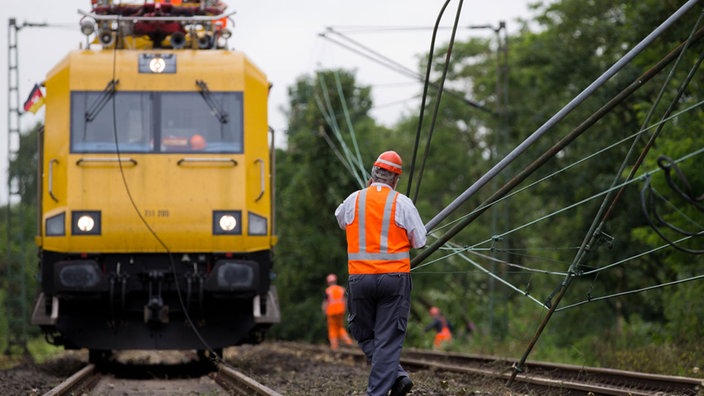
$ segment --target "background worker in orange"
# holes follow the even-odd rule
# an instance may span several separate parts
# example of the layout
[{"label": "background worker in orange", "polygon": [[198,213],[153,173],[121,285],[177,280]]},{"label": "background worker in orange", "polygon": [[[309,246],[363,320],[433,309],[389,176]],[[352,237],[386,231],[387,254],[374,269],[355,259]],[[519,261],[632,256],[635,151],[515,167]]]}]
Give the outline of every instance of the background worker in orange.
[{"label": "background worker in orange", "polygon": [[366,392],[368,396],[402,396],[407,394],[414,384],[400,364],[400,355],[406,332],[410,306],[410,295],[412,287],[410,272],[410,249],[423,247],[426,242],[426,229],[412,201],[406,196],[395,191],[402,169],[401,157],[394,151],[386,151],[377,158],[371,172],[371,179],[367,187],[349,195],[335,212],[339,226],[346,231],[349,275],[348,289],[349,331],[358,342],[371,366]]},{"label": "background worker in orange", "polygon": [[432,329],[436,331],[433,344],[434,349],[439,349],[443,343],[446,344],[452,340],[452,326],[445,316],[443,315],[438,307],[433,306],[429,310],[429,314],[432,316],[433,320],[430,324],[425,327],[426,332]]},{"label": "background worker in orange", "polygon": [[337,276],[334,274],[329,274],[326,278],[327,287],[324,294],[324,298],[321,309],[327,315],[328,336],[331,349],[338,350],[340,339],[347,345],[352,345],[352,341],[345,329],[345,320],[344,316],[346,312],[346,292],[345,288],[337,284]]}]

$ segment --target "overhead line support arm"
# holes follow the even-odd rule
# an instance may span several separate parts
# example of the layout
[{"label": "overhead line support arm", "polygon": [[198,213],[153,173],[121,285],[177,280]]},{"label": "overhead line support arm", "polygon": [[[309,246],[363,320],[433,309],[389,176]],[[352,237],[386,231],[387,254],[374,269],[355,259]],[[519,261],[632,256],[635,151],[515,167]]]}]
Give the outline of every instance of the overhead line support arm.
[{"label": "overhead line support arm", "polygon": [[513,150],[486,173],[480,177],[477,181],[426,224],[426,229],[430,231],[473,195],[541,137],[551,128],[565,117],[597,89],[604,84],[650,44],[685,13],[696,4],[699,0],[690,0],[667,19],[627,53],[591,84]]}]

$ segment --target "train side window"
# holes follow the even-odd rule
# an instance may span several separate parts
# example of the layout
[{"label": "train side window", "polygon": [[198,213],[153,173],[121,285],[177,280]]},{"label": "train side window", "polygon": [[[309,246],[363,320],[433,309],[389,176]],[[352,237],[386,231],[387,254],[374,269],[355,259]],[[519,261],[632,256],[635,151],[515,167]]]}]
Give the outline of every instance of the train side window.
[{"label": "train side window", "polygon": [[208,100],[198,92],[162,92],[160,96],[159,105],[161,145],[159,149],[163,152],[196,152],[241,153],[243,145],[242,92],[209,92]]},{"label": "train side window", "polygon": [[118,147],[121,152],[146,152],[153,151],[152,104],[151,92],[122,92],[118,91],[101,106],[95,106],[101,102],[101,92],[71,92],[71,151],[81,153],[117,152]]}]

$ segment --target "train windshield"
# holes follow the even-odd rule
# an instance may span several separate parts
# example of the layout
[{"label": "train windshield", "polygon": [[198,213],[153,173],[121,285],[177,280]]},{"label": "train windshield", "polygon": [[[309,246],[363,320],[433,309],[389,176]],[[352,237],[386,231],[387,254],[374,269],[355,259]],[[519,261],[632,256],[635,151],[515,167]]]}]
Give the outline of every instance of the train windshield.
[{"label": "train windshield", "polygon": [[71,95],[71,152],[80,153],[142,152],[177,153],[207,152],[218,153],[241,153],[243,149],[242,92],[208,92],[207,98],[198,92],[117,92],[74,91]]}]

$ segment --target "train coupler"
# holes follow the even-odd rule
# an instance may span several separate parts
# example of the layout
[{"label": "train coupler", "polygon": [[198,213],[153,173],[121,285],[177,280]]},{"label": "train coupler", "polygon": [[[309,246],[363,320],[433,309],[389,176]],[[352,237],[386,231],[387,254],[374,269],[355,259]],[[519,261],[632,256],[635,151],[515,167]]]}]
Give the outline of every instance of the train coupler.
[{"label": "train coupler", "polygon": [[151,271],[149,274],[149,295],[147,304],[144,307],[144,323],[156,323],[165,324],[169,322],[169,309],[168,305],[165,305],[161,294],[161,288],[164,275],[162,272],[156,271]]}]

